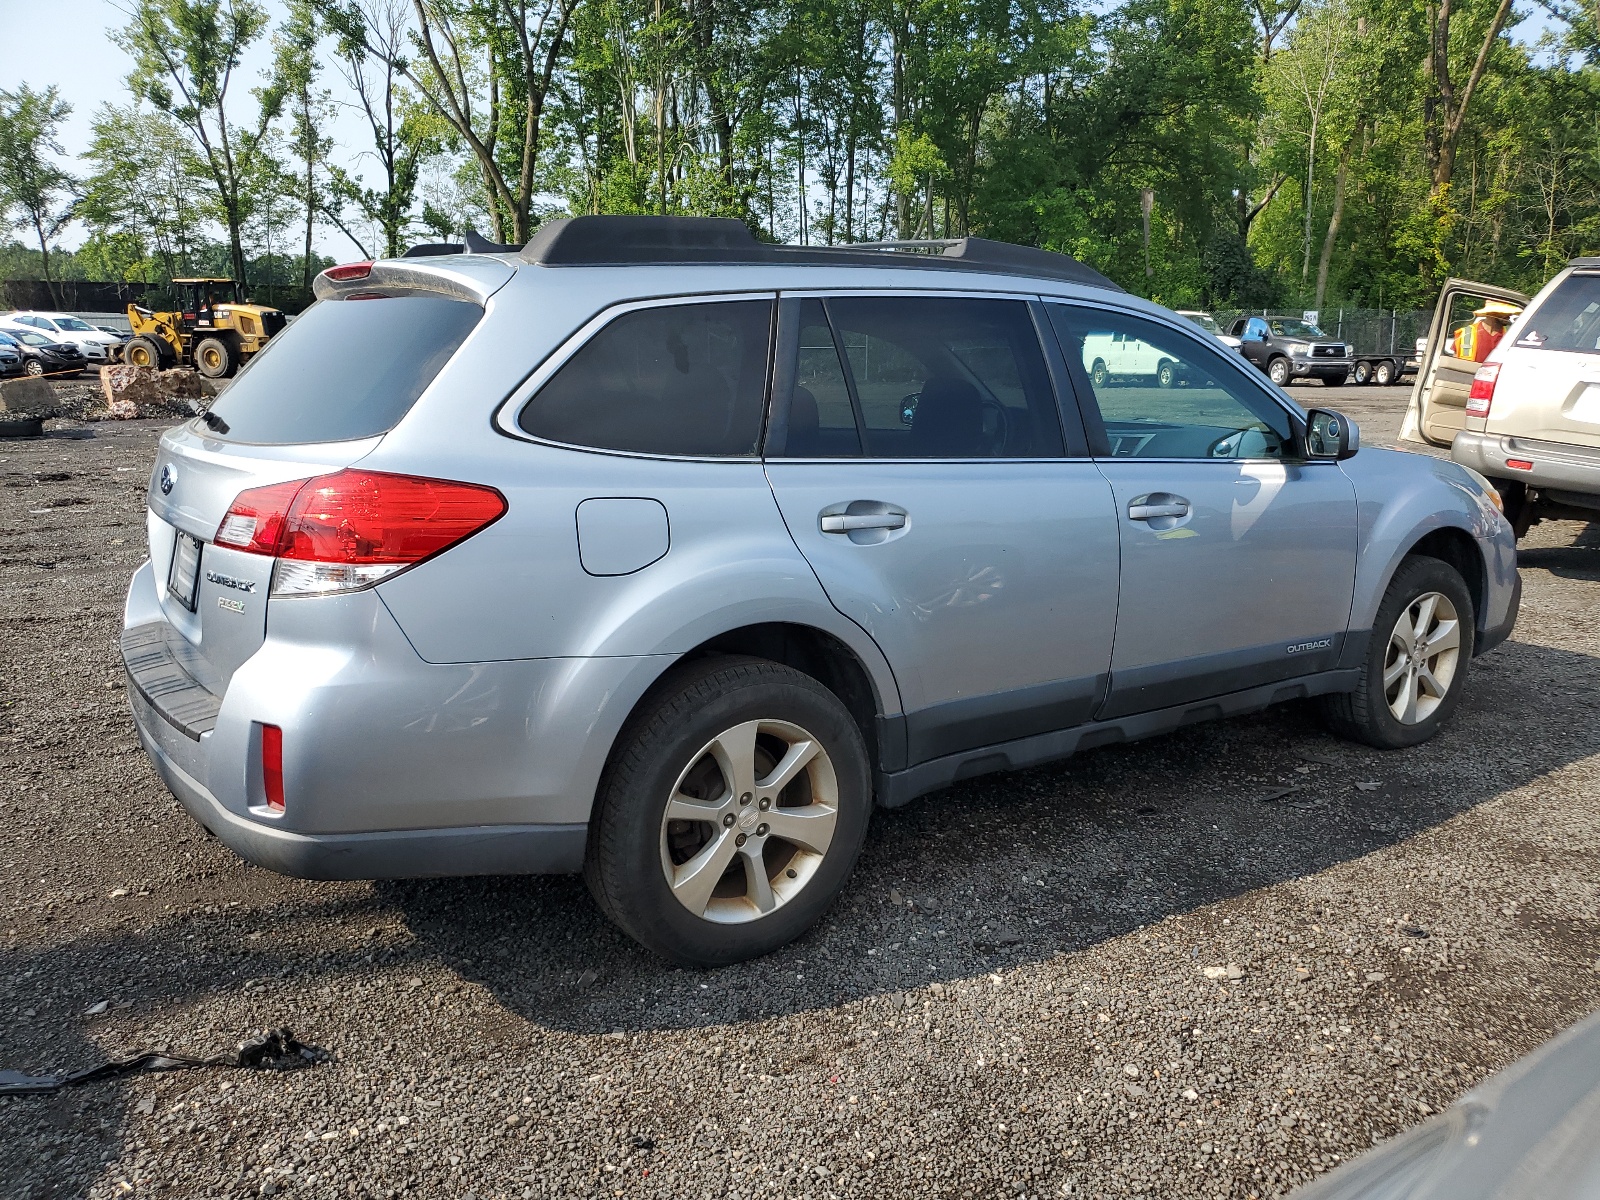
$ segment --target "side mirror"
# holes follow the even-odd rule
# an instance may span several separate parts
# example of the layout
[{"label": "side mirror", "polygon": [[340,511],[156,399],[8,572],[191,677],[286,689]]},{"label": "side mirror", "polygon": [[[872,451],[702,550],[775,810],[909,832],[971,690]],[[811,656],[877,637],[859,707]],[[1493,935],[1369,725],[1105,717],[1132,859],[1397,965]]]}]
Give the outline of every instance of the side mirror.
[{"label": "side mirror", "polygon": [[1359,430],[1355,423],[1336,410],[1314,409],[1308,412],[1305,439],[1305,458],[1312,460],[1329,460],[1342,461],[1355,455],[1359,448]]}]

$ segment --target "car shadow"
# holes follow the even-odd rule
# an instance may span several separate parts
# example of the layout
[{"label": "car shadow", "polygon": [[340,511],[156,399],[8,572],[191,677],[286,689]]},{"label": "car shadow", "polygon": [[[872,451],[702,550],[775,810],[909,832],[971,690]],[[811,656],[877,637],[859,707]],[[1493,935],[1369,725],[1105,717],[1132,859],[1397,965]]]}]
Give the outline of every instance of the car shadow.
[{"label": "car shadow", "polygon": [[1600,581],[1600,539],[1600,519],[1586,524],[1571,523],[1577,526],[1578,531],[1572,541],[1564,546],[1542,547],[1520,547],[1518,557],[1519,567],[1546,570],[1559,578],[1592,581]]},{"label": "car shadow", "polygon": [[[487,989],[508,1012],[534,1025],[581,1034],[708,1027],[802,1012],[1052,959],[1269,885],[1301,878],[1394,844],[1600,750],[1600,730],[1588,706],[1596,658],[1514,641],[1477,661],[1456,720],[1422,748],[1386,753],[1337,740],[1322,730],[1309,703],[1192,728],[1146,742],[1099,749],[1056,765],[969,781],[896,811],[876,812],[860,864],[840,902],[809,935],[763,959],[709,972],[674,968],[633,943],[604,920],[576,878],[509,877],[338,885],[284,883],[284,900],[261,911],[271,938],[245,943],[236,920],[192,911],[143,929],[87,935],[44,950],[0,950],[0,1008],[37,1008],[37,1019],[0,1024],[0,1069],[69,1069],[100,1062],[105,1033],[54,995],[68,982],[138,965],[137,981],[122,991],[143,1012],[181,1006],[201,996],[239,991],[250,977],[324,988],[378,969],[439,965]],[[70,1128],[115,1155],[123,1133],[107,1111],[107,1090],[121,1111],[131,1102],[127,1084],[108,1084],[47,1098],[0,1098],[0,1120],[33,1112],[27,1128]],[[43,1137],[0,1137],[0,1196],[62,1195],[63,1180],[94,1178],[97,1162],[59,1163]],[[314,926],[370,916],[401,921],[412,937],[392,944],[307,953]],[[294,1026],[296,1013],[262,1015]],[[228,1047],[171,1047],[209,1053]]]}]

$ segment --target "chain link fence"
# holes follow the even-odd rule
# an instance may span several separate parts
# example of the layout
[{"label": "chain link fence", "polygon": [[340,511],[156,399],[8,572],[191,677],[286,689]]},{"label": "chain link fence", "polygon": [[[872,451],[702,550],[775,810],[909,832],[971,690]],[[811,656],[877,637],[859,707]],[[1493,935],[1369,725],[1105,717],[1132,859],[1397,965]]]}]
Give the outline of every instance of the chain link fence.
[{"label": "chain link fence", "polygon": [[1213,315],[1225,331],[1240,317],[1271,315],[1301,318],[1314,315],[1316,324],[1329,336],[1348,342],[1357,356],[1391,356],[1402,359],[1414,356],[1417,340],[1427,337],[1432,310],[1391,310],[1356,308],[1326,308],[1314,313],[1259,310],[1218,311]]}]

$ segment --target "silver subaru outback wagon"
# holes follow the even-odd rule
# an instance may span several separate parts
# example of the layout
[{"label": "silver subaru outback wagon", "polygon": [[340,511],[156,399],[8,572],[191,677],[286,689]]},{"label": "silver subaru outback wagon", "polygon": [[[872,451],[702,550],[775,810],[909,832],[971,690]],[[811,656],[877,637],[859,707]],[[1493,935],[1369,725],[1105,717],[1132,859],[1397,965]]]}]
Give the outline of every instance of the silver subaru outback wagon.
[{"label": "silver subaru outback wagon", "polygon": [[1339,413],[1303,410],[1182,318],[1130,296],[1071,258],[971,238],[945,247],[790,248],[759,244],[737,221],[586,216],[547,224],[525,248],[420,247],[405,258],[330,269],[317,279],[318,302],[256,357],[208,413],[164,435],[149,488],[149,558],[132,578],[122,639],[134,716],[153,765],[192,816],[248,860],[295,876],[346,879],[581,871],[604,911],[642,944],[682,964],[723,964],[774,949],[812,926],[843,889],[872,813],[951,783],[1294,698],[1318,697],[1334,730],[1383,748],[1430,738],[1460,701],[1470,660],[1509,636],[1520,599],[1513,538],[1485,481],[1453,463],[1366,447]]}]

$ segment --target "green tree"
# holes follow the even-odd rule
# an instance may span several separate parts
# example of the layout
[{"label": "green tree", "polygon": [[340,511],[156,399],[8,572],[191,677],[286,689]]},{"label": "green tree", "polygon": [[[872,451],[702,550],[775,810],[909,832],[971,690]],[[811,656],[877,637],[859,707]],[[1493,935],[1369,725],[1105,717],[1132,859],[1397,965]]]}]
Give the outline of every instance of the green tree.
[{"label": "green tree", "polygon": [[14,229],[32,229],[39,244],[43,274],[53,302],[59,302],[51,271],[50,244],[74,218],[78,181],[51,157],[65,153],[56,138],[59,126],[71,112],[71,105],[61,99],[54,84],[39,92],[24,82],[16,91],[0,90],[0,213]]},{"label": "green tree", "polygon": [[261,152],[268,129],[281,110],[284,90],[276,83],[258,93],[259,105],[252,121],[239,122],[228,98],[244,52],[268,27],[268,14],[257,0],[135,0],[129,24],[113,38],[135,61],[128,83],[135,96],[173,118],[194,140],[211,185],[213,202],[228,237],[232,274],[242,284],[247,283],[243,235],[271,163]]}]

